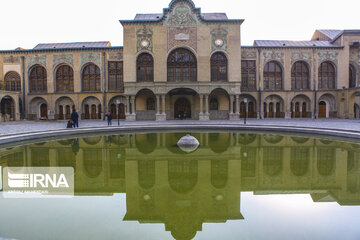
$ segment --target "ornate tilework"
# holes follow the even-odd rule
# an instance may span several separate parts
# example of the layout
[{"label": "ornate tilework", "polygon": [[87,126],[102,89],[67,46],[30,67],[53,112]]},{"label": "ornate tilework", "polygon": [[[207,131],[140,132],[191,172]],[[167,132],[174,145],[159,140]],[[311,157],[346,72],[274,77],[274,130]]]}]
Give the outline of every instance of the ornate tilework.
[{"label": "ornate tilework", "polygon": [[197,28],[195,27],[168,27],[167,31],[168,37],[167,39],[168,43],[168,51],[173,48],[177,46],[188,46],[197,51]]},{"label": "ornate tilework", "polygon": [[[138,52],[144,49],[151,51],[153,50],[153,32],[151,28],[145,27],[143,28],[137,29],[136,33],[137,41],[137,52]],[[147,45],[143,45],[142,43],[144,42],[148,44]]]},{"label": "ornate tilework", "polygon": [[310,53],[306,53],[299,52],[295,53],[292,53],[291,61],[291,65],[292,64],[298,61],[304,61],[310,64],[312,59],[311,55]]},{"label": "ornate tilework", "polygon": [[109,53],[108,56],[108,60],[111,61],[121,61],[123,60],[123,56],[122,52],[117,52],[115,53]]},{"label": "ornate tilework", "polygon": [[61,63],[67,63],[71,65],[72,67],[73,65],[73,55],[71,54],[64,54],[60,55],[54,55],[53,62],[54,66],[55,66]]},{"label": "ornate tilework", "polygon": [[192,26],[197,25],[197,18],[195,14],[193,14],[189,6],[184,2],[180,2],[173,10],[172,12],[168,14],[166,21],[165,20],[166,25],[186,26]]},{"label": "ornate tilework", "polygon": [[100,68],[101,63],[101,60],[100,53],[83,53],[85,54],[81,54],[81,66],[89,62],[90,62],[97,64]]},{"label": "ornate tilework", "polygon": [[268,62],[269,61],[275,60],[280,62],[280,63],[284,64],[284,54],[283,52],[273,51],[264,51],[263,55],[264,57],[264,64]]},{"label": "ornate tilework", "polygon": [[33,55],[35,56],[30,56],[26,58],[26,62],[28,67],[32,66],[36,64],[40,64],[46,67],[46,56],[44,55]]},{"label": "ornate tilework", "polygon": [[328,52],[319,52],[318,55],[318,59],[319,63],[320,63],[324,61],[334,61],[332,62],[337,63],[338,59],[338,53],[336,52],[332,52],[326,51]]},{"label": "ornate tilework", "polygon": [[20,57],[18,56],[14,56],[10,55],[12,56],[4,57],[3,62],[5,63],[12,64],[16,63],[20,63]]},{"label": "ornate tilework", "polygon": [[242,58],[246,59],[250,58],[252,59],[256,58],[257,53],[254,51],[246,51],[242,50]]},{"label": "ornate tilework", "polygon": [[222,50],[227,51],[228,47],[228,32],[227,28],[213,28],[211,31],[211,49],[212,51],[220,49]]}]

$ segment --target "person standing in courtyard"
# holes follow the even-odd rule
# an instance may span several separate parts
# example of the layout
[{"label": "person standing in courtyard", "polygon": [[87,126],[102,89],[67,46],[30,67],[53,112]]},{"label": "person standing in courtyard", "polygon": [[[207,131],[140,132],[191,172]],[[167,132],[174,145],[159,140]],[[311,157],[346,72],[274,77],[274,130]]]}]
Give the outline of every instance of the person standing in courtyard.
[{"label": "person standing in courtyard", "polygon": [[73,109],[73,111],[70,118],[71,118],[71,119],[73,123],[73,127],[76,128],[77,126],[77,128],[79,127],[78,122],[79,116],[75,109]]},{"label": "person standing in courtyard", "polygon": [[112,115],[110,111],[105,115],[107,118],[107,120],[108,126],[112,126]]}]

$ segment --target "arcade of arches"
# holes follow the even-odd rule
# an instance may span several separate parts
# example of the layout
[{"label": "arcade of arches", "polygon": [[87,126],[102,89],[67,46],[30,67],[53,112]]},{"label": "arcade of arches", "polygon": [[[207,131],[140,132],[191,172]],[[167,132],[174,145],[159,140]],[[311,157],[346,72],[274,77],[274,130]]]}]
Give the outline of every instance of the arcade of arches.
[{"label": "arcade of arches", "polygon": [[241,29],[244,19],[230,19],[223,13],[212,14],[202,13],[192,0],[172,0],[164,11],[159,10],[164,16],[156,19],[154,14],[137,14],[133,20],[120,20],[123,33],[123,46],[111,46],[111,42],[90,42],[39,44],[34,49],[18,50],[0,50],[0,79],[1,121],[17,120],[24,118],[31,120],[41,119],[58,120],[66,120],[74,108],[83,119],[104,119],[106,112],[111,112],[114,119],[119,118],[128,121],[160,121],[180,119],[203,120],[239,120],[243,118],[360,118],[360,30],[315,30],[309,41],[255,40],[253,46],[241,46]]}]

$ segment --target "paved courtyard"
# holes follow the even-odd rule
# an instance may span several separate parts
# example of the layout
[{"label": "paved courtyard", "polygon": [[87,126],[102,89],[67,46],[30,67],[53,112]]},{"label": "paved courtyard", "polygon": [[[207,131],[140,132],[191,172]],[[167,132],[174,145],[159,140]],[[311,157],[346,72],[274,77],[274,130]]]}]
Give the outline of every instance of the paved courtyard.
[{"label": "paved courtyard", "polygon": [[[255,119],[247,119],[247,125],[267,125],[286,126],[307,127],[311,127],[329,129],[351,130],[360,131],[360,120],[356,119],[293,119],[289,120],[281,119],[265,119],[261,120]],[[16,122],[0,123],[0,136],[22,133],[37,132],[44,131],[65,129],[67,121],[20,121]],[[146,122],[142,121],[130,122],[120,121],[121,126],[147,125],[181,124],[197,124],[206,123],[222,125],[223,124],[236,124],[243,125],[243,120],[235,121],[222,120],[204,121],[178,120],[180,121],[166,121],[162,122],[148,121]],[[83,120],[79,122],[79,128],[100,127],[107,127],[107,121],[97,120]],[[113,123],[113,127],[118,126],[116,119]]]}]

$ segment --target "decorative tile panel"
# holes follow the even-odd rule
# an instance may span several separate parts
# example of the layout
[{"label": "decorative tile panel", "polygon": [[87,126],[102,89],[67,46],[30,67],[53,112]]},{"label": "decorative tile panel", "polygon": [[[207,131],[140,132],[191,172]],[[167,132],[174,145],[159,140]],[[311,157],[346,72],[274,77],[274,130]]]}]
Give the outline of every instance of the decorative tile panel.
[{"label": "decorative tile panel", "polygon": [[152,51],[153,49],[153,32],[151,28],[145,27],[143,28],[137,29],[136,33],[137,43],[137,52],[138,52],[145,49],[146,50]]},{"label": "decorative tile panel", "polygon": [[73,55],[71,54],[63,54],[61,55],[54,55],[53,62],[54,66],[55,66],[62,63],[66,63],[72,66],[73,66]]},{"label": "decorative tile panel", "polygon": [[30,56],[26,57],[26,62],[28,67],[32,66],[36,64],[40,64],[46,67],[46,55],[33,55],[35,56]]},{"label": "decorative tile panel", "polygon": [[108,56],[108,61],[121,61],[123,60],[123,56],[122,52],[119,52],[115,53],[109,53]]},{"label": "decorative tile panel", "polygon": [[292,53],[291,61],[291,65],[292,64],[298,61],[304,61],[310,64],[311,64],[311,62],[312,58],[310,53],[306,53],[298,52],[296,53]]},{"label": "decorative tile panel", "polygon": [[253,51],[246,51],[242,50],[242,58],[247,59],[251,58],[252,59],[256,58],[257,54],[257,52]]},{"label": "decorative tile panel", "polygon": [[81,66],[89,62],[90,62],[97,64],[100,68],[101,62],[101,58],[100,53],[85,53],[81,54]]},{"label": "decorative tile panel", "polygon": [[188,46],[197,51],[197,28],[195,27],[168,27],[167,31],[168,51],[173,48],[177,46]]},{"label": "decorative tile panel", "polygon": [[4,56],[3,63],[12,64],[16,63],[20,63],[20,57],[18,56],[11,56],[13,55],[5,57]]},{"label": "decorative tile panel", "polygon": [[318,52],[318,59],[319,63],[323,62],[324,61],[333,61],[335,63],[339,62],[338,61],[338,53],[336,52],[332,52],[328,51],[326,52]]},{"label": "decorative tile panel", "polygon": [[283,52],[273,51],[264,51],[263,55],[264,59],[263,58],[264,64],[270,61],[274,61],[272,60],[278,61],[283,64],[284,64],[284,54]]},{"label": "decorative tile panel", "polygon": [[228,47],[228,29],[226,28],[213,28],[211,31],[211,45],[212,51],[220,49],[222,50],[227,51]]},{"label": "decorative tile panel", "polygon": [[184,2],[180,2],[172,11],[173,12],[169,13],[165,22],[166,25],[177,26],[192,26],[197,25],[197,17],[196,15],[192,13],[192,11],[188,5]]}]

